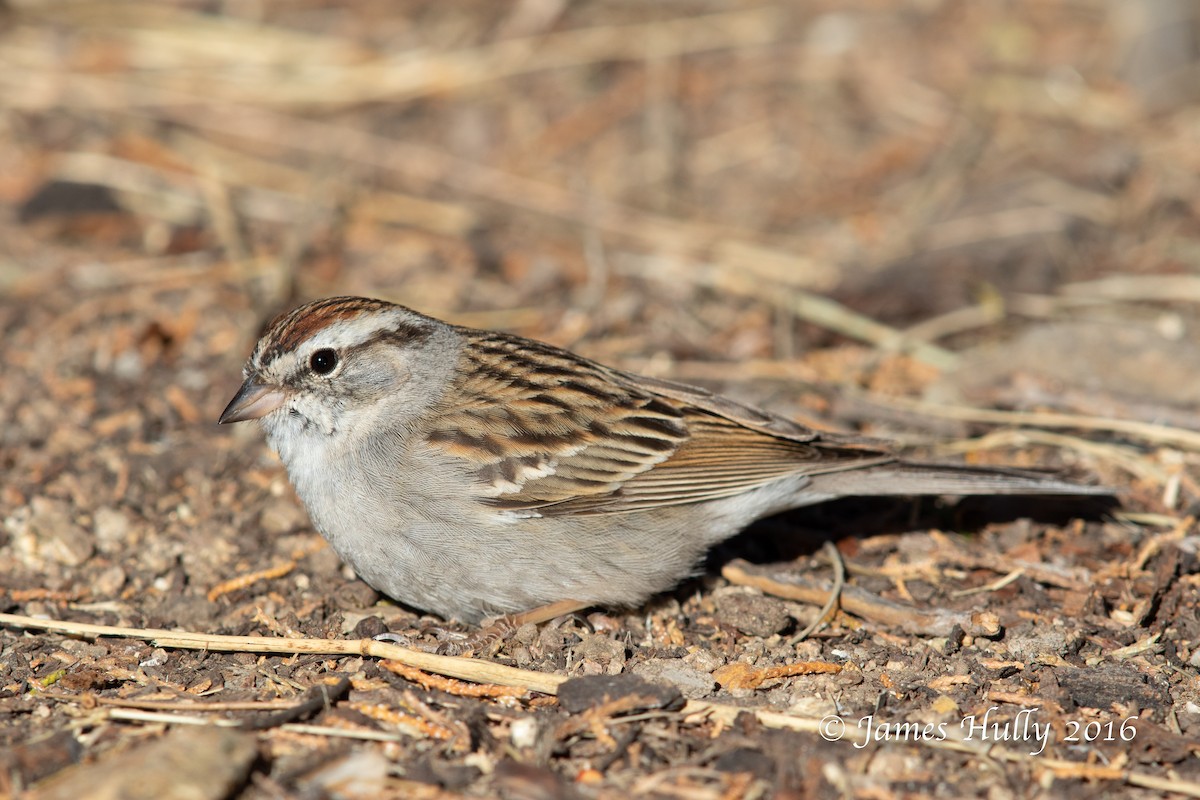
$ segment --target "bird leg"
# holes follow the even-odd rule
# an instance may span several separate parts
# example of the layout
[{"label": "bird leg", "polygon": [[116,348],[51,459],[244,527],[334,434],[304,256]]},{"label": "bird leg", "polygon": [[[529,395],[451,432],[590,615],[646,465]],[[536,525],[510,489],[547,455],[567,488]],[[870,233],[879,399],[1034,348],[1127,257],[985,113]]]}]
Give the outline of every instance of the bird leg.
[{"label": "bird leg", "polygon": [[439,648],[439,652],[450,655],[461,655],[468,652],[479,654],[488,652],[499,643],[505,640],[525,624],[540,624],[588,608],[592,603],[570,599],[566,599],[515,614],[507,614],[496,617],[485,619],[477,630],[458,642],[448,643]]}]

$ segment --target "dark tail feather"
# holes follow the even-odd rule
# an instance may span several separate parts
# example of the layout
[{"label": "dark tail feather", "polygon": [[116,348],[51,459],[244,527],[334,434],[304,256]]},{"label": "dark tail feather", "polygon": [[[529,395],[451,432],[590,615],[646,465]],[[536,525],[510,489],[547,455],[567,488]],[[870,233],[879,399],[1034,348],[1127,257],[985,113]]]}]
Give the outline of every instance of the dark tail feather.
[{"label": "dark tail feather", "polygon": [[1115,496],[1116,491],[1109,487],[1078,484],[1063,480],[1054,475],[1009,468],[991,468],[915,462],[896,462],[859,470],[849,470],[813,476],[810,491],[840,496],[947,495],[1048,495]]}]

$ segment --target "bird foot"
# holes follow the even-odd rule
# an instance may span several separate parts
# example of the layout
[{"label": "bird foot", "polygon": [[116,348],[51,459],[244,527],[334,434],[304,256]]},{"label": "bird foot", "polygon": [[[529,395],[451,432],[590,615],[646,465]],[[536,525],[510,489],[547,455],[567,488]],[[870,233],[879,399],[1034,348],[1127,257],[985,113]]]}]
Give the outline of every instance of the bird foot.
[{"label": "bird foot", "polygon": [[477,630],[465,636],[454,632],[440,631],[446,636],[436,649],[438,653],[445,655],[484,657],[491,655],[520,628],[528,624],[541,624],[588,607],[589,603],[573,600],[563,600],[516,614],[508,614],[485,619]]}]

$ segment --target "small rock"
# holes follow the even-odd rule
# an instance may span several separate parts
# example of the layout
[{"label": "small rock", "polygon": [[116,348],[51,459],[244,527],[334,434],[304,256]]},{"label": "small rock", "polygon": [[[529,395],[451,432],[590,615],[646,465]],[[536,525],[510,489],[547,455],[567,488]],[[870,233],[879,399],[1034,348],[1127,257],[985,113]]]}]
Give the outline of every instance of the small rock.
[{"label": "small rock", "polygon": [[0,749],[0,768],[8,781],[27,785],[46,778],[79,761],[84,748],[70,731],[62,730],[43,738]]},{"label": "small rock", "polygon": [[96,598],[116,598],[126,582],[127,576],[124,570],[119,565],[113,564],[103,569],[90,580],[90,594]]},{"label": "small rock", "polygon": [[536,746],[539,730],[538,718],[532,716],[514,718],[510,726],[510,740],[514,747],[521,749],[528,749]]},{"label": "small rock", "polygon": [[358,621],[353,630],[353,634],[356,638],[363,639],[372,639],[380,634],[388,632],[387,626],[381,617],[372,615],[364,617]]},{"label": "small rock", "polygon": [[501,798],[527,800],[531,798],[573,798],[578,796],[566,780],[548,768],[529,764],[524,764],[508,759],[497,763],[494,773],[496,784]]},{"label": "small rock", "polygon": [[775,779],[777,768],[774,759],[758,750],[747,748],[737,748],[719,756],[713,763],[713,767],[720,772],[731,773],[748,773],[759,779],[769,781]]},{"label": "small rock", "polygon": [[303,795],[311,792],[312,796],[322,796],[350,799],[355,798],[376,798],[383,793],[388,778],[389,762],[382,754],[372,751],[363,750],[319,767],[313,772],[305,776],[300,785]]},{"label": "small rock", "polygon": [[514,644],[510,649],[510,657],[515,665],[520,668],[525,669],[530,668],[535,666],[535,660],[531,652],[527,646],[518,644]]},{"label": "small rock", "polygon": [[721,622],[731,625],[744,634],[764,638],[780,633],[793,623],[784,602],[763,595],[739,592],[725,595],[715,599],[716,615]]},{"label": "small rock", "polygon": [[355,579],[349,582],[341,584],[334,589],[333,598],[335,607],[343,609],[371,609],[378,600],[380,596],[378,592],[364,582]]},{"label": "small rock", "polygon": [[97,761],[71,767],[35,787],[37,800],[75,800],[82,797],[98,800],[219,800],[231,795],[244,781],[258,753],[255,737],[245,733],[210,727],[181,727],[127,749],[107,753]]},{"label": "small rock", "polygon": [[531,623],[526,623],[518,628],[512,635],[512,640],[517,643],[528,646],[533,644],[537,637],[538,633],[537,626]]},{"label": "small rock", "polygon": [[204,630],[214,623],[214,605],[201,595],[181,594],[164,598],[153,608],[155,619],[160,622],[159,627],[178,627],[188,630]]},{"label": "small rock", "polygon": [[1083,669],[1065,668],[1057,672],[1058,682],[1063,692],[1075,705],[1089,708],[1108,709],[1114,704],[1133,705],[1142,708],[1158,708],[1168,705],[1170,701],[1164,680],[1155,680],[1146,675],[1130,671],[1127,666],[1116,664]]},{"label": "small rock", "polygon": [[132,526],[129,516],[123,511],[109,507],[100,507],[93,515],[93,532],[97,545],[101,551],[110,552],[118,549],[127,542]]},{"label": "small rock", "polygon": [[270,502],[262,511],[259,518],[259,524],[266,532],[274,534],[283,534],[307,526],[308,519],[303,510],[291,497],[281,497]]},{"label": "small rock", "polygon": [[683,698],[675,687],[658,682],[651,682],[633,674],[625,673],[620,675],[602,676],[587,676],[571,679],[561,684],[558,690],[559,705],[571,713],[578,713],[618,698],[635,695],[644,699],[644,703],[639,706],[639,710],[658,709],[676,709],[683,706]]},{"label": "small rock", "polygon": [[865,679],[862,671],[858,669],[843,669],[834,679],[835,684],[845,687],[857,686],[863,683]]},{"label": "small rock", "polygon": [[95,666],[86,666],[72,669],[59,680],[58,685],[74,692],[88,691],[101,689],[116,683],[109,673]]},{"label": "small rock", "polygon": [[94,660],[106,657],[109,653],[109,648],[104,644],[100,644],[79,640],[65,639],[57,646],[63,651],[81,660]]},{"label": "small rock", "polygon": [[665,683],[677,688],[684,697],[695,699],[707,696],[714,690],[716,683],[711,675],[695,669],[685,664],[682,659],[651,659],[636,665],[632,669],[633,673],[656,683]]},{"label": "small rock", "polygon": [[725,660],[710,650],[701,648],[694,651],[683,657],[682,662],[692,668],[698,671],[706,673],[711,673],[725,665]]},{"label": "small rock", "polygon": [[67,503],[36,496],[31,502],[32,515],[29,520],[29,531],[34,540],[38,554],[51,561],[72,567],[82,565],[95,553],[94,538],[72,519]]},{"label": "small rock", "polygon": [[596,674],[616,675],[622,672],[626,659],[626,649],[623,644],[607,637],[598,635],[585,635],[582,641],[575,649],[576,657],[584,663],[585,669],[591,669]]},{"label": "small rock", "polygon": [[541,652],[548,653],[552,653],[557,652],[565,646],[566,636],[560,629],[548,626],[544,626],[539,632],[537,638],[537,647]]}]

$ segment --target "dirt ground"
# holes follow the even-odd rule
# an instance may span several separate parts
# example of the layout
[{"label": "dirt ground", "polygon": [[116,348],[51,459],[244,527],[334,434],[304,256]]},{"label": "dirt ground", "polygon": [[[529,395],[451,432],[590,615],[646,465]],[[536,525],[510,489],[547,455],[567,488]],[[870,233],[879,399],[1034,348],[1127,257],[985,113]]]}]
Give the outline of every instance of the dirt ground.
[{"label": "dirt ground", "polygon": [[[244,798],[1200,797],[1200,9],[1187,1],[515,2],[7,2],[0,5],[0,790],[13,797]],[[481,661],[512,668],[463,681],[441,660],[418,673],[357,642],[389,630],[419,653],[444,650],[470,628],[399,607],[357,580],[314,531],[254,425],[215,425],[262,325],[277,312],[321,295],[377,295],[470,326],[500,328],[578,350],[595,360],[713,388],[818,426],[893,438],[920,457],[1058,469],[1075,480],[1114,487],[1119,501],[994,498],[848,499],[766,520],[714,552],[702,573],[640,609],[592,609],[477,647],[463,678]],[[281,637],[339,640],[310,650],[260,653],[256,645]],[[250,640],[168,640],[154,628]]]}]

